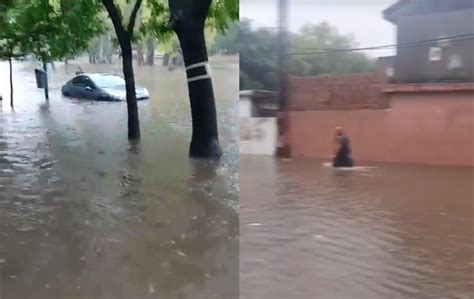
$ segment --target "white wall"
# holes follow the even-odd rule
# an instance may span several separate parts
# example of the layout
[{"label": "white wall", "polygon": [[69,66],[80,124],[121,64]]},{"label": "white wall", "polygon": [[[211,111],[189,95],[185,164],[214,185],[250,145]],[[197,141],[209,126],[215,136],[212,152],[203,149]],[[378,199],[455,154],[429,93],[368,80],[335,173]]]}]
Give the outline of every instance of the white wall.
[{"label": "white wall", "polygon": [[249,97],[240,97],[239,104],[239,114],[241,118],[244,117],[252,117],[252,103]]},{"label": "white wall", "polygon": [[260,118],[240,117],[240,137],[239,146],[241,154],[262,155],[275,155],[277,143],[277,123],[276,118]]}]

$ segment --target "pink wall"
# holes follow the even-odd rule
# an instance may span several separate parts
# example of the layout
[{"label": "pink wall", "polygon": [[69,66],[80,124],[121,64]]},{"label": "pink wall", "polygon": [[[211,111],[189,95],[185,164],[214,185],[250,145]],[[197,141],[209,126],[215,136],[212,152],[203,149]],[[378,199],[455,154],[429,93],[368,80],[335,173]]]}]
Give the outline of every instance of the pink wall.
[{"label": "pink wall", "polygon": [[388,97],[382,90],[386,82],[386,78],[382,75],[378,73],[357,73],[355,74],[333,75],[325,75],[310,77],[291,77],[289,83],[291,98],[288,108],[292,111],[336,110],[376,109],[384,109],[388,107]]},{"label": "pink wall", "polygon": [[474,166],[474,92],[442,92],[440,93],[395,93],[390,95],[391,109],[385,110],[296,111],[290,111],[289,116],[290,127],[288,136],[293,156],[300,156],[330,159],[332,152],[332,135],[335,126],[342,126],[351,137],[353,150],[356,161],[372,161],[427,164],[440,165],[467,165]]}]

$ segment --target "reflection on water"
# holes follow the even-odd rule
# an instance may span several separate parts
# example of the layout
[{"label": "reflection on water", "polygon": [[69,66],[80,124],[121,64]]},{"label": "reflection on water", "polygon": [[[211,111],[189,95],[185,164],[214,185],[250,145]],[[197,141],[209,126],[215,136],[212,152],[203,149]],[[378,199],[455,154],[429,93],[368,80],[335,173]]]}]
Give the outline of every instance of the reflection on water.
[{"label": "reflection on water", "polygon": [[243,156],[241,160],[240,260],[241,282],[240,298],[247,299],[274,298],[279,299],[320,298],[324,299],[409,298],[474,298],[474,215],[473,204],[474,168],[462,168],[382,165],[376,168],[358,171],[335,171],[330,168],[321,166],[322,161],[313,160],[276,161],[270,158]]},{"label": "reflection on water", "polygon": [[[59,66],[51,78],[50,102],[45,102],[42,91],[36,89],[31,65],[15,65],[16,98],[15,113],[4,103],[0,114],[0,298],[71,299],[94,298],[238,298],[238,158],[236,109],[238,81],[237,65],[218,61],[214,73],[222,145],[226,152],[221,162],[190,161],[187,156],[191,131],[190,114],[184,72],[169,73],[160,67],[137,68],[136,81],[149,89],[153,99],[139,104],[143,139],[140,144],[130,145],[126,139],[126,103],[99,103],[67,99],[60,96],[60,85],[70,77]],[[8,65],[0,64],[0,82],[6,81]],[[85,71],[106,70],[107,65],[96,66],[84,65]],[[8,99],[8,86],[0,83],[0,92]]]}]

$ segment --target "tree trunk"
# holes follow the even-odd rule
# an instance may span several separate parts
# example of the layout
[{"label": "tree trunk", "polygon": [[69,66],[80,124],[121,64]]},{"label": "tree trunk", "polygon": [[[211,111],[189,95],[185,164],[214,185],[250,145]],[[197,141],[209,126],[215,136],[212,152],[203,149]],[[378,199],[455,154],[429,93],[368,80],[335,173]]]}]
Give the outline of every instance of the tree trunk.
[{"label": "tree trunk", "polygon": [[[189,153],[191,157],[200,158],[217,158],[221,156],[222,152],[218,137],[218,129],[216,108],[213,87],[211,78],[207,77],[202,79],[197,79],[196,76],[204,76],[208,73],[205,65],[187,70],[188,85],[192,117],[192,138]],[[187,67],[198,63],[207,62],[208,58],[204,35],[204,22],[206,15],[196,18],[190,16],[181,20],[176,20],[173,24],[173,28],[177,35],[180,42],[185,65]]]},{"label": "tree trunk", "polygon": [[126,92],[128,115],[128,137],[132,140],[136,140],[140,138],[140,132],[139,117],[135,85],[133,66],[133,59],[131,42],[130,38],[127,38],[121,42],[122,58],[123,70],[126,86]]},{"label": "tree trunk", "polygon": [[107,63],[110,64],[112,63],[112,57],[114,49],[111,38],[110,34],[107,34]]},{"label": "tree trunk", "polygon": [[146,64],[151,66],[154,65],[155,47],[155,41],[154,39],[150,37],[147,41],[147,51],[146,60]]},{"label": "tree trunk", "polygon": [[135,25],[135,22],[138,11],[142,3],[142,0],[137,0],[130,16],[130,19],[127,27],[125,29],[122,23],[122,19],[119,11],[115,5],[113,0],[102,0],[102,3],[107,10],[114,27],[120,45],[124,77],[126,88],[126,95],[128,115],[128,136],[130,140],[140,140],[140,134],[139,117],[136,93],[133,66],[133,57],[131,41],[133,36],[133,29]]},{"label": "tree trunk", "polygon": [[144,48],[142,43],[141,43],[137,46],[136,59],[137,57],[137,62],[138,66],[143,66],[144,62]]},{"label": "tree trunk", "polygon": [[14,95],[13,78],[12,60],[13,59],[9,58],[9,68],[10,72],[9,76],[10,82],[10,104],[13,109],[14,103]]},{"label": "tree trunk", "polygon": [[162,61],[163,66],[168,66],[169,61],[170,59],[170,55],[167,53],[163,55],[163,63]]},{"label": "tree trunk", "polygon": [[45,62],[43,62],[43,69],[45,72],[45,85],[44,89],[45,99],[48,100],[49,100],[49,93],[48,80],[47,63]]},{"label": "tree trunk", "polygon": [[104,53],[103,36],[101,36],[99,40],[99,63],[102,63],[104,60]]}]

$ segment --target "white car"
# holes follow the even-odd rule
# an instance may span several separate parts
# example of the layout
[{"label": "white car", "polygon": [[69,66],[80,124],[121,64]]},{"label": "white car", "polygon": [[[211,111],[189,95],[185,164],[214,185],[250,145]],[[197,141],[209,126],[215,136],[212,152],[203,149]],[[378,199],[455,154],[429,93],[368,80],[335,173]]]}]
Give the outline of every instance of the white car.
[{"label": "white car", "polygon": [[[87,99],[102,101],[126,101],[126,95],[125,80],[120,76],[109,74],[93,73],[95,74],[79,74],[65,84],[62,88],[62,94],[67,97]],[[149,93],[146,88],[136,85],[136,94],[137,100],[144,100],[149,98]]]}]

